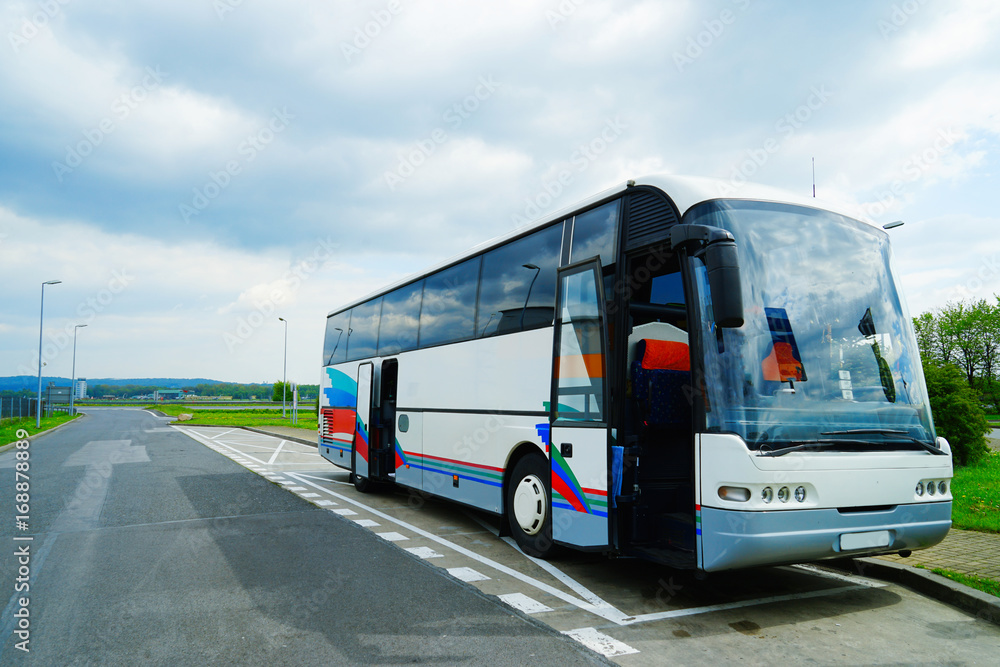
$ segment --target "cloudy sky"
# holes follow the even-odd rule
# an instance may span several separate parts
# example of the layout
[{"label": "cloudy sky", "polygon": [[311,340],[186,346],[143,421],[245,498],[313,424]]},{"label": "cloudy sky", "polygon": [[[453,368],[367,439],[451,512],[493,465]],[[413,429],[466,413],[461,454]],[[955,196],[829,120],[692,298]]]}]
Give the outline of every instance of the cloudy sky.
[{"label": "cloudy sky", "polygon": [[[1000,291],[1000,214],[996,205],[1000,132],[1000,5],[991,0],[901,0],[800,3],[756,0],[613,2],[582,0],[479,2],[400,0],[341,2],[323,0],[5,0],[0,15],[0,376],[36,373],[40,283],[62,280],[45,289],[45,375],[70,375],[73,325],[80,324],[77,375],[87,377],[203,377],[248,383],[281,379],[283,316],[288,325],[288,377],[305,384],[318,382],[324,315],[336,306],[515,227],[527,214],[551,212],[632,177],[660,171],[759,182],[809,195],[813,157],[819,197],[857,206],[879,225],[902,218],[906,225],[892,231],[898,268],[913,315],[956,299],[987,298]],[[573,179],[553,200],[539,196],[564,168]],[[581,148],[593,143],[602,149],[581,160]]]}]

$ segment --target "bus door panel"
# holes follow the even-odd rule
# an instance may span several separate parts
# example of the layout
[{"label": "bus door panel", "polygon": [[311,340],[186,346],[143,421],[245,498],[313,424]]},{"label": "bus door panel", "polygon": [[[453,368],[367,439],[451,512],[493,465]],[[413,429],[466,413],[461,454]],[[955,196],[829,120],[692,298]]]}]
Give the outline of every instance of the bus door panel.
[{"label": "bus door panel", "polygon": [[356,419],[353,448],[353,472],[358,476],[368,478],[372,475],[369,466],[371,455],[370,431],[374,378],[374,365],[369,361],[358,366],[358,383],[356,411]]},{"label": "bus door panel", "polygon": [[555,334],[549,444],[551,467],[551,496],[553,540],[584,548],[600,548],[609,545],[608,508],[608,451],[606,359],[607,347],[601,265],[598,259],[575,264],[560,270]]}]

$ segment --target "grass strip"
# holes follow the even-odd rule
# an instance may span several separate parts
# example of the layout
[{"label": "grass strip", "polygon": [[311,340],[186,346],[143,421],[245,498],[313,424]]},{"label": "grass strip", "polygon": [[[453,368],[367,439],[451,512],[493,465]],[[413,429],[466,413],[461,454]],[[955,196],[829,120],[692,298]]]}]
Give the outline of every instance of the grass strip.
[{"label": "grass strip", "polygon": [[217,410],[205,409],[193,410],[189,407],[178,405],[155,405],[146,408],[158,410],[169,416],[177,417],[182,414],[192,414],[191,422],[199,424],[227,426],[249,426],[253,427],[268,426],[282,426],[300,429],[304,432],[315,433],[317,426],[317,419],[315,413],[311,410],[299,410],[297,424],[292,425],[290,409],[286,417],[282,417],[280,411],[261,409],[231,410],[221,409]]},{"label": "grass strip", "polygon": [[27,431],[29,439],[42,432],[75,418],[65,413],[59,413],[52,416],[42,418],[40,428],[36,428],[36,417],[5,419],[0,424],[0,447],[19,440],[17,432],[21,430]]},{"label": "grass strip", "polygon": [[1000,582],[990,579],[977,576],[960,573],[940,568],[929,569],[921,565],[916,566],[922,569],[928,569],[933,573],[994,596],[1000,597]]},{"label": "grass strip", "polygon": [[953,509],[952,519],[954,527],[985,532],[1000,533],[1000,453],[991,453],[980,462],[974,465],[955,468],[952,483]]}]

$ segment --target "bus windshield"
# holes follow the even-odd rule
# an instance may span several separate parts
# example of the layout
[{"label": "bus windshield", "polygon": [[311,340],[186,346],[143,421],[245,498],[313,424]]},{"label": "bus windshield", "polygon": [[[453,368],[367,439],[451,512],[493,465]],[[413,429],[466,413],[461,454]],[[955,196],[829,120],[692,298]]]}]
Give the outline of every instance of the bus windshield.
[{"label": "bus windshield", "polygon": [[864,223],[822,210],[776,203],[725,200],[703,203],[690,211],[684,222],[720,227],[733,233],[739,249],[745,321],[741,328],[718,328],[712,321],[711,297],[704,265],[697,257],[690,259],[700,311],[707,431],[739,434],[751,449],[768,452],[810,443],[827,449],[880,450],[934,443],[935,438],[917,345],[891,267],[887,234]]}]

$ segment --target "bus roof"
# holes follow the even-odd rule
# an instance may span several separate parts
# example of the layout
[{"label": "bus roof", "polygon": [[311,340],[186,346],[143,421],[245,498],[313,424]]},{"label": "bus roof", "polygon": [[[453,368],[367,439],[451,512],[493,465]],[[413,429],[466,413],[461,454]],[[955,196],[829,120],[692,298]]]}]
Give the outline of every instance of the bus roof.
[{"label": "bus roof", "polygon": [[707,201],[719,199],[732,199],[789,203],[833,212],[873,224],[861,211],[843,204],[810,197],[804,197],[788,191],[756,183],[746,182],[738,185],[726,180],[659,173],[647,175],[626,181],[573,204],[546,215],[511,231],[483,242],[461,253],[379,289],[330,311],[327,316],[337,313],[400,287],[518,237],[563,219],[576,211],[587,208],[621,193],[634,186],[651,186],[662,190],[675,204],[681,217],[694,206]]}]

